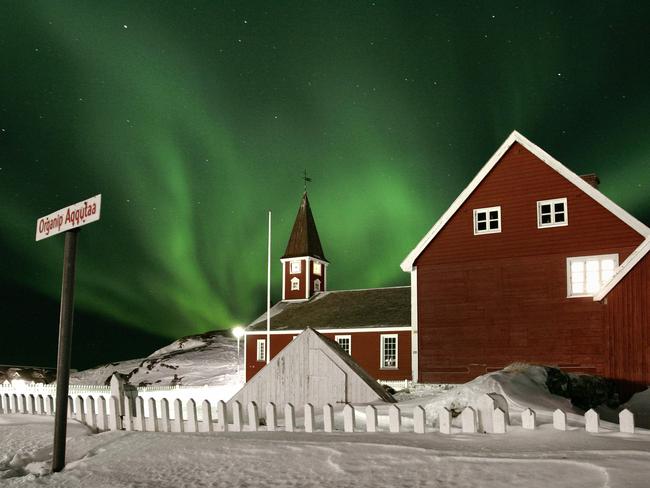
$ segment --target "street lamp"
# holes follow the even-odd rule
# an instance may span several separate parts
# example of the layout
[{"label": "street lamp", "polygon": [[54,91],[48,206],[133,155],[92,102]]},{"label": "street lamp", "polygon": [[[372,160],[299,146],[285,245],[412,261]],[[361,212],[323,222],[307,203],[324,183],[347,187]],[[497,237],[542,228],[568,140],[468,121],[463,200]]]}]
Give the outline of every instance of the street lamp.
[{"label": "street lamp", "polygon": [[245,332],[244,328],[240,326],[237,326],[232,329],[232,333],[233,335],[237,340],[237,372],[239,375],[240,371],[240,339],[244,336]]}]

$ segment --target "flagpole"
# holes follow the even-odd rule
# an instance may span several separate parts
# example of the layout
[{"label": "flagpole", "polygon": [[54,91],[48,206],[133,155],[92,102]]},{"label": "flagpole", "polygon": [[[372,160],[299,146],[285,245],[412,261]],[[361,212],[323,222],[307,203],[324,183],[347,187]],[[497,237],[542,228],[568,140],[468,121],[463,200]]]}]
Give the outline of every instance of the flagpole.
[{"label": "flagpole", "polygon": [[266,363],[268,364],[270,360],[270,324],[271,316],[270,318],[271,284],[271,210],[269,210],[268,215],[268,250],[267,257],[268,255],[267,266],[267,316],[266,353]]}]

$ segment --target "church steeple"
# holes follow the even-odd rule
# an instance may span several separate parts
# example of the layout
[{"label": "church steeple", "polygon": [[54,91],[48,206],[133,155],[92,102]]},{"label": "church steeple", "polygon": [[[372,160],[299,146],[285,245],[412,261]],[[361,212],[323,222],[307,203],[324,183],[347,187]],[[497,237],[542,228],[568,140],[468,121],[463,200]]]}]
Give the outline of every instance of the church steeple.
[{"label": "church steeple", "polygon": [[303,300],[308,299],[315,293],[326,290],[326,268],[329,264],[325,257],[309,202],[306,190],[302,196],[300,205],[285,252],[281,259],[283,266],[283,300]]}]

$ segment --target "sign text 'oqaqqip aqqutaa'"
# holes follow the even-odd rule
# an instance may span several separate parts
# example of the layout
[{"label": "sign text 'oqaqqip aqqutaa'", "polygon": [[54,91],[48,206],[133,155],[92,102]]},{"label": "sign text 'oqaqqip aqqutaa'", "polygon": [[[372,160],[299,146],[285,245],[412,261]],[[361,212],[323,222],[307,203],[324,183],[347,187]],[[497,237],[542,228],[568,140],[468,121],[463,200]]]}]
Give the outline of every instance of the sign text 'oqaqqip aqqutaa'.
[{"label": "sign text 'oqaqqip aqqutaa'", "polygon": [[36,241],[38,241],[52,236],[99,220],[100,218],[101,200],[101,194],[59,210],[37,220],[36,231]]}]

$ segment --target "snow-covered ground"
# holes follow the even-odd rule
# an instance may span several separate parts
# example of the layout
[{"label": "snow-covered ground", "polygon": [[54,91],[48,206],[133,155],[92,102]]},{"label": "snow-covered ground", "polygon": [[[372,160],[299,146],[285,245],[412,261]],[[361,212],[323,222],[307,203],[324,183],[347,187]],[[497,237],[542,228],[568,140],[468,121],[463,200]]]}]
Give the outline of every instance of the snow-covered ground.
[{"label": "snow-covered ground", "polygon": [[[210,332],[204,334],[182,338],[144,358],[130,360],[103,365],[73,374],[71,378],[71,384],[96,385],[104,385],[114,372],[127,375],[129,383],[135,386],[172,386],[176,385],[189,386],[222,386],[241,382],[237,373],[237,341],[227,333]],[[243,340],[240,352],[240,371],[243,366]]]},{"label": "snow-covered ground", "polygon": [[27,486],[88,487],[147,487],[252,486],[295,487],[312,486],[335,487],[409,486],[468,487],[509,487],[544,488],[647,487],[650,456],[650,434],[587,434],[582,428],[560,433],[547,424],[538,431],[530,432],[514,427],[505,435],[456,434],[451,436],[436,434],[344,434],[263,432],[255,433],[171,434],[123,432],[91,433],[79,424],[70,422],[66,469],[59,474],[45,475],[50,458],[52,418],[10,415],[0,417],[0,479],[2,487]]},{"label": "snow-covered ground", "polygon": [[[381,433],[305,433],[265,432],[181,434],[126,432],[108,432],[96,434],[74,421],[70,421],[66,469],[59,474],[48,475],[52,440],[52,418],[20,415],[0,415],[0,486],[124,487],[265,486],[284,487],[322,486],[326,487],[415,486],[466,487],[614,487],[648,487],[648,466],[650,462],[650,431],[640,429],[634,434],[620,434],[615,424],[602,422],[602,433],[594,434],[585,433],[583,416],[566,399],[552,395],[545,388],[543,367],[523,367],[492,373],[454,388],[420,387],[408,394],[399,394],[401,410],[408,415],[416,404],[425,405],[429,416],[442,406],[459,409],[475,402],[484,392],[497,391],[508,399],[512,423],[505,435],[461,434],[455,418],[454,435],[442,435],[429,421],[427,434],[387,433],[386,406],[379,407]],[[535,432],[521,429],[518,413],[525,407],[534,407],[541,425]],[[553,430],[550,413],[558,406],[569,413],[569,431]],[[648,392],[642,392],[627,404],[638,415],[648,415],[650,405]],[[357,426],[361,430],[365,422],[362,406],[357,412]],[[408,417],[403,424],[405,430],[412,430]],[[340,412],[336,420],[340,429]],[[323,420],[317,418],[317,429]]]}]

